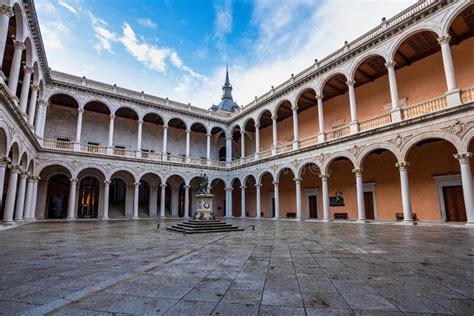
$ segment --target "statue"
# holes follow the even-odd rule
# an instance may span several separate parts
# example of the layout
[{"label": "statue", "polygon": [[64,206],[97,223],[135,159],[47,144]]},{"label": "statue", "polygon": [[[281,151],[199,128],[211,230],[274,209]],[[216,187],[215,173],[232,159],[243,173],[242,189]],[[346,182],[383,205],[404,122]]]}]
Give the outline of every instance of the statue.
[{"label": "statue", "polygon": [[201,177],[201,181],[198,188],[197,193],[198,194],[202,194],[206,195],[209,194],[209,190],[208,185],[209,185],[208,181],[208,177],[204,173]]}]

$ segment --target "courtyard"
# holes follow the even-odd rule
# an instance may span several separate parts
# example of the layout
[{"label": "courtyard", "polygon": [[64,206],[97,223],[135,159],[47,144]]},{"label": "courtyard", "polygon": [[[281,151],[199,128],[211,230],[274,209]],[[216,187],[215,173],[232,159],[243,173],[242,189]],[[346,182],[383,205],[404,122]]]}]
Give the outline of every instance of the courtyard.
[{"label": "courtyard", "polygon": [[328,223],[281,221],[261,221],[233,219],[232,223],[247,228],[243,233],[212,234],[199,236],[179,234],[165,231],[164,227],[177,222],[172,220],[161,221],[159,230],[154,220],[132,221],[116,221],[36,222],[0,232],[2,242],[0,268],[0,314],[44,314],[59,315],[72,314],[93,315],[97,314],[240,315],[312,315],[324,313],[347,314],[380,314],[415,313],[470,314],[474,313],[474,230],[466,227],[452,227],[441,225],[404,226],[389,224],[370,224]]}]

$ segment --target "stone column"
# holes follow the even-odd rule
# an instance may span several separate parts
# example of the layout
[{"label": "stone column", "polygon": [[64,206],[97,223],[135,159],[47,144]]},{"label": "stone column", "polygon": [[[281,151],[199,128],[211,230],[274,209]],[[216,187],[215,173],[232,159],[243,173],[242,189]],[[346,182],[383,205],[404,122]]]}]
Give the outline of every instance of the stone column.
[{"label": "stone column", "polygon": [[0,68],[2,67],[5,51],[7,40],[8,32],[9,20],[14,14],[14,13],[11,7],[7,5],[3,4],[1,5],[0,6]]},{"label": "stone column", "polygon": [[38,105],[38,109],[36,118],[35,123],[36,121],[35,127],[35,131],[36,135],[40,138],[43,138],[44,134],[44,129],[46,118],[46,114],[48,105],[49,105],[47,101],[43,100],[39,100]]},{"label": "stone column", "polygon": [[329,209],[330,205],[329,200],[329,194],[328,181],[329,175],[327,174],[321,174],[320,176],[322,183],[322,188],[323,208],[323,221],[326,222],[330,221],[330,214]]},{"label": "stone column", "polygon": [[23,218],[24,211],[25,199],[26,184],[28,176],[26,172],[20,174],[20,181],[19,183],[17,196],[15,210],[15,215],[14,220],[22,220]]},{"label": "stone column", "polygon": [[0,209],[2,208],[3,204],[3,197],[4,183],[6,170],[7,166],[10,162],[10,161],[9,157],[5,156],[4,156],[0,158]]},{"label": "stone column", "polygon": [[225,216],[228,217],[232,217],[232,188],[225,188],[226,194],[226,212]]},{"label": "stone column", "polygon": [[385,63],[385,65],[388,71],[388,75],[390,91],[391,99],[391,118],[392,122],[398,122],[402,120],[402,113],[398,102],[399,102],[398,90],[396,77],[395,66],[395,61],[392,61]]},{"label": "stone column", "polygon": [[190,187],[189,185],[185,185],[184,187],[185,191],[185,195],[184,200],[185,198],[184,205],[184,218],[189,218],[189,191]]},{"label": "stone column", "polygon": [[355,81],[353,80],[348,80],[346,83],[348,87],[349,91],[350,112],[351,113],[350,132],[352,133],[356,133],[360,130],[359,129],[357,118],[357,109],[355,93],[354,87]]},{"label": "stone column", "polygon": [[34,186],[34,177],[30,176],[27,180],[27,185],[25,203],[23,219],[30,219],[31,217],[32,211],[31,213],[32,206],[32,202]]},{"label": "stone column", "polygon": [[31,82],[31,77],[34,71],[33,67],[25,66],[24,67],[24,75],[21,88],[20,101],[19,105],[21,110],[24,115],[26,115],[27,111],[28,100],[30,84]]},{"label": "stone column", "polygon": [[260,129],[260,124],[255,124],[255,160],[260,159],[260,132],[259,127]]},{"label": "stone column", "polygon": [[209,131],[206,135],[206,154],[207,164],[210,165],[211,163],[211,134]]},{"label": "stone column", "polygon": [[241,217],[244,218],[246,217],[246,186],[242,185],[244,186],[239,187],[241,188]]},{"label": "stone column", "polygon": [[275,115],[273,116],[272,117],[272,130],[273,138],[272,151],[272,155],[276,155],[277,154],[278,140],[277,121],[277,116]]},{"label": "stone column", "polygon": [[296,187],[296,218],[297,220],[301,220],[302,216],[302,206],[301,187],[301,183],[302,179],[300,178],[294,178],[293,180],[295,181]]},{"label": "stone column", "polygon": [[167,161],[167,137],[168,125],[163,125],[163,144],[162,159],[163,161]]},{"label": "stone column", "polygon": [[186,129],[185,133],[186,135],[185,152],[185,156],[188,163],[190,160],[190,143],[191,129]]},{"label": "stone column", "polygon": [[15,48],[12,63],[8,80],[8,86],[11,93],[14,97],[16,94],[17,86],[19,78],[19,75],[21,63],[22,52],[26,47],[26,45],[22,42],[14,40],[14,46]]},{"label": "stone column", "polygon": [[275,212],[274,220],[275,218],[276,220],[280,218],[280,213],[279,194],[279,182],[273,181],[274,187]]},{"label": "stone column", "polygon": [[297,105],[295,105],[292,107],[293,113],[293,128],[294,132],[293,149],[295,150],[299,148],[299,140],[298,129],[299,131],[298,122],[298,115],[297,111],[298,109]]},{"label": "stone column", "polygon": [[18,165],[13,165],[9,167],[11,168],[10,173],[8,188],[7,193],[4,210],[4,216],[3,220],[4,224],[10,225],[13,224],[13,218],[15,203],[16,193],[17,195],[18,174],[20,173],[20,169]]},{"label": "stone column", "polygon": [[104,199],[102,220],[106,220],[109,219],[109,202],[110,198],[109,197],[110,191],[110,187],[111,181],[109,180],[105,181],[104,182]]},{"label": "stone column", "polygon": [[261,217],[261,190],[262,184],[255,184],[256,190],[256,207],[257,219],[260,219]]},{"label": "stone column", "polygon": [[352,170],[355,175],[356,177],[356,192],[357,196],[358,216],[358,221],[361,222],[365,222],[366,219],[365,208],[364,193],[363,186],[362,169],[358,168]]},{"label": "stone column", "polygon": [[139,188],[140,184],[139,182],[135,182],[134,185],[134,198],[133,211],[133,215],[132,219],[139,219],[138,213],[139,205]]},{"label": "stone column", "polygon": [[447,86],[447,90],[446,94],[447,102],[448,106],[455,106],[461,104],[460,91],[457,87],[454,66],[451,53],[450,46],[450,42],[451,36],[448,34],[446,34],[437,39],[441,47],[442,57]]},{"label": "stone column", "polygon": [[455,153],[454,157],[459,160],[460,166],[461,175],[463,192],[465,206],[467,218],[467,224],[474,224],[474,207],[473,202],[474,194],[472,182],[472,174],[470,166],[470,160],[473,156],[473,154],[469,152],[456,154]]},{"label": "stone column", "polygon": [[115,115],[110,113],[109,118],[108,144],[107,153],[109,154],[113,154],[113,149],[114,131],[114,125]]},{"label": "stone column", "polygon": [[242,130],[241,133],[241,159],[245,159],[246,155],[245,142],[245,134],[246,134],[244,130]]},{"label": "stone column", "polygon": [[232,139],[233,141],[232,135],[226,135],[226,162],[228,162],[228,163],[232,161]]},{"label": "stone column", "polygon": [[71,220],[75,219],[76,207],[75,202],[76,204],[76,197],[77,185],[78,179],[71,178],[70,181],[70,188],[68,201],[68,205],[67,220]]},{"label": "stone column", "polygon": [[160,217],[163,218],[165,217],[165,208],[166,190],[166,184],[160,184],[161,190],[160,208]]},{"label": "stone column", "polygon": [[83,108],[79,108],[78,111],[77,123],[76,128],[76,135],[75,142],[78,144],[82,143],[81,142],[82,123],[82,121],[84,110]]},{"label": "stone column", "polygon": [[36,214],[37,195],[38,183],[38,182],[40,179],[40,178],[36,176],[34,177],[33,178],[33,186],[32,199],[30,211],[29,210],[30,214],[29,218],[32,220],[35,220]]},{"label": "stone column", "polygon": [[40,90],[40,86],[38,85],[33,84],[31,87],[31,95],[29,100],[28,111],[28,123],[32,126],[33,126],[36,112],[37,100],[38,91]]},{"label": "stone column", "polygon": [[316,96],[317,100],[318,112],[318,121],[319,125],[318,142],[321,143],[325,141],[325,130],[324,119],[323,104],[323,100],[324,96],[321,94]]},{"label": "stone column", "polygon": [[404,222],[412,222],[413,218],[411,204],[408,175],[407,170],[409,163],[405,161],[403,161],[396,163],[396,167],[398,167],[400,173],[401,189],[402,203],[404,218]]},{"label": "stone column", "polygon": [[142,140],[142,132],[143,120],[139,120],[138,123],[137,141],[136,157],[139,158],[141,158]]}]

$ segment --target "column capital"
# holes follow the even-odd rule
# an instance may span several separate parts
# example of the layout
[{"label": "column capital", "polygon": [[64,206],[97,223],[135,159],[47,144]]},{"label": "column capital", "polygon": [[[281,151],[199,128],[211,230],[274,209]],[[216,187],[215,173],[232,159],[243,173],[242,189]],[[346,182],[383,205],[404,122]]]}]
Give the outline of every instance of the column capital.
[{"label": "column capital", "polygon": [[272,115],[271,118],[274,122],[275,121],[279,118],[278,117],[275,113],[275,115]]},{"label": "column capital", "polygon": [[145,122],[141,119],[142,120],[138,120],[138,124],[141,125]]},{"label": "column capital", "polygon": [[211,132],[207,132],[206,135],[207,137],[211,137],[212,136]]},{"label": "column capital", "polygon": [[115,114],[110,114],[109,116],[110,120],[114,120],[116,116]]},{"label": "column capital", "polygon": [[85,108],[78,108],[78,112],[79,114],[83,114],[85,110],[83,109]]},{"label": "column capital", "polygon": [[135,182],[134,185],[135,187],[139,187],[140,186],[140,182]]},{"label": "column capital", "polygon": [[14,46],[15,50],[17,50],[21,51],[27,48],[26,47],[26,46],[24,42],[19,41],[15,40],[14,42]]},{"label": "column capital", "polygon": [[167,184],[166,183],[162,183],[159,185],[162,189],[166,188]]},{"label": "column capital", "polygon": [[274,186],[278,186],[279,184],[279,182],[277,181],[272,181],[272,183]]},{"label": "column capital", "polygon": [[190,185],[186,185],[185,184],[184,189],[188,190],[192,187]]},{"label": "column capital", "polygon": [[110,180],[106,180],[105,182],[104,180],[104,185],[107,186],[108,186],[112,183],[111,182]]},{"label": "column capital", "polygon": [[396,62],[394,61],[390,61],[386,63],[385,64],[386,68],[389,69],[394,69]]},{"label": "column capital", "polygon": [[169,125],[168,127],[168,124],[164,124],[163,127],[163,129],[168,129]]},{"label": "column capital", "polygon": [[19,165],[17,165],[11,164],[10,166],[9,164],[10,172],[13,173],[20,173],[21,171],[21,169]]},{"label": "column capital", "polygon": [[361,168],[356,168],[351,171],[355,174],[357,175],[355,176],[361,176],[363,171],[363,169]]},{"label": "column capital", "polygon": [[3,15],[4,15],[10,18],[10,17],[14,16],[14,12],[12,8],[13,7],[11,7],[7,5],[3,4],[1,5],[0,6],[0,14]]},{"label": "column capital", "polygon": [[34,68],[29,66],[25,66],[27,65],[23,66],[24,72],[26,74],[32,74],[34,72]]},{"label": "column capital", "polygon": [[70,178],[71,185],[72,184],[77,184],[78,180],[77,178]]},{"label": "column capital", "polygon": [[300,184],[302,180],[301,178],[296,177],[292,180],[294,180],[296,184]]},{"label": "column capital", "polygon": [[230,135],[226,135],[225,139],[227,140],[225,141],[229,140],[233,140],[233,137]]},{"label": "column capital", "polygon": [[292,112],[297,112],[298,108],[298,106],[296,105],[294,105],[290,108],[294,111]]},{"label": "column capital", "polygon": [[48,101],[44,100],[45,99],[40,99],[38,102],[40,106],[47,108],[49,105]]},{"label": "column capital", "polygon": [[20,172],[20,178],[23,179],[27,179],[28,177],[28,172]]},{"label": "column capital", "polygon": [[410,166],[410,163],[406,161],[402,161],[398,162],[394,165],[402,171],[408,169],[406,168]]},{"label": "column capital", "polygon": [[264,185],[260,184],[255,184],[255,187],[258,189],[262,187]]},{"label": "column capital", "polygon": [[355,83],[355,80],[347,80],[346,83],[348,87],[353,87]]},{"label": "column capital", "polygon": [[223,189],[226,191],[231,191],[234,189],[230,187],[227,187]]},{"label": "column capital", "polygon": [[324,97],[324,95],[322,94],[318,94],[317,96],[316,94],[316,98],[318,101],[322,101]]},{"label": "column capital", "polygon": [[261,128],[260,127],[260,124],[258,123],[257,123],[253,126],[257,129]]},{"label": "column capital", "polygon": [[31,90],[34,91],[38,92],[40,90],[40,86],[36,84],[32,84],[31,86]]},{"label": "column capital", "polygon": [[241,189],[244,190],[248,187],[244,185],[245,186],[240,186]]},{"label": "column capital", "polygon": [[241,130],[240,133],[241,135],[245,135],[246,133],[246,131],[245,130]]},{"label": "column capital", "polygon": [[190,134],[191,133],[191,129],[190,128],[186,128],[185,131],[186,134]]},{"label": "column capital", "polygon": [[321,178],[322,180],[326,180],[331,176],[329,174],[319,174],[319,178]]},{"label": "column capital", "polygon": [[452,37],[448,34],[442,36],[437,39],[439,44],[442,45],[448,44],[449,45],[451,38]]},{"label": "column capital", "polygon": [[5,165],[5,166],[9,164],[10,162],[11,164],[11,159],[7,156],[2,156],[4,157],[0,157],[0,166]]},{"label": "column capital", "polygon": [[31,178],[35,181],[33,182],[37,182],[42,179],[38,176],[34,176]]},{"label": "column capital", "polygon": [[470,157],[471,159],[474,155],[473,153],[469,152],[466,152],[462,153],[453,154],[454,158],[458,159],[461,164],[465,164],[469,163]]}]

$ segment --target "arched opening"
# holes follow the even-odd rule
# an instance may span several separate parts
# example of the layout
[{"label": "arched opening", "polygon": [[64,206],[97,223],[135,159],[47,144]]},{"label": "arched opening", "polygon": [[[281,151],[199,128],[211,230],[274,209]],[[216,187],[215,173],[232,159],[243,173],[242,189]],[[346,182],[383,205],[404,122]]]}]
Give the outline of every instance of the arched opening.
[{"label": "arched opening", "polygon": [[169,188],[170,196],[169,198],[167,197],[164,204],[168,203],[170,212],[172,217],[184,217],[184,194],[185,194],[184,190],[185,180],[181,176],[177,175],[172,175],[167,179],[166,183],[166,187]]},{"label": "arched opening", "polygon": [[89,151],[96,152],[98,146],[107,146],[108,142],[110,115],[110,111],[106,104],[99,101],[89,101],[84,107],[81,132],[81,142],[88,145],[87,147]]},{"label": "arched opening", "polygon": [[102,215],[104,202],[103,199],[103,186],[105,179],[105,177],[103,173],[97,169],[93,168],[88,168],[81,171],[77,176],[78,182],[78,190],[76,196],[77,201],[75,205],[77,209],[76,214],[77,218],[97,218]]},{"label": "arched opening", "polygon": [[139,217],[146,217],[150,216],[150,184],[145,180],[140,180],[139,193]]},{"label": "arched opening", "polygon": [[[474,61],[472,57],[472,53],[474,50],[474,4],[471,5],[464,9],[452,22],[449,29],[449,34],[451,37],[451,49],[456,77],[456,82],[459,88],[463,89],[471,87],[474,83],[474,79],[472,75],[472,69],[474,69]],[[463,93],[463,102],[465,103],[473,101],[472,97]]]},{"label": "arched opening", "polygon": [[[409,106],[433,98],[443,96],[447,90],[442,57],[437,34],[431,31],[420,31],[410,36],[401,43],[398,47],[394,57],[399,99],[400,107]],[[418,88],[413,89],[414,85]]]},{"label": "arched opening", "polygon": [[114,127],[113,143],[114,149],[115,154],[120,155],[125,155],[127,149],[135,151],[137,150],[138,128],[138,114],[133,110],[129,108],[122,107],[115,112]]},{"label": "arched opening", "polygon": [[134,187],[134,183],[135,181],[133,175],[126,171],[118,171],[113,174],[111,178],[111,182],[109,190],[109,217],[113,218],[132,217],[133,213]]},{"label": "arched opening", "polygon": [[242,213],[241,212],[241,184],[240,179],[236,178],[232,180],[231,185],[233,190],[232,191],[232,216],[235,217],[240,217]]},{"label": "arched opening", "polygon": [[272,147],[273,141],[273,130],[272,126],[273,122],[271,112],[268,110],[264,110],[260,115],[259,119],[260,131],[260,153],[262,158],[268,156]]},{"label": "arched opening", "polygon": [[2,128],[0,128],[0,156],[3,157],[7,155],[7,134],[6,134],[4,129]]},{"label": "arched opening", "polygon": [[222,217],[225,216],[226,208],[225,182],[221,179],[217,178],[213,180],[212,179],[210,186],[210,191],[214,196],[213,210],[214,214],[218,217]]},{"label": "arched opening", "polygon": [[[389,114],[392,107],[391,102],[391,96],[388,75],[388,71],[385,65],[386,61],[381,55],[372,55],[362,61],[357,68],[354,74],[354,79],[355,95],[357,102],[357,112],[361,130],[366,130],[377,126],[368,125],[365,121],[371,118],[377,117],[385,114]],[[389,118],[386,123],[390,122]]]},{"label": "arched opening", "polygon": [[240,126],[236,125],[231,129],[232,141],[231,154],[232,160],[236,160],[241,158],[242,157],[241,138],[241,130]]},{"label": "arched opening", "polygon": [[145,158],[147,153],[161,153],[163,150],[163,127],[164,123],[162,118],[158,115],[154,113],[149,113],[143,117],[142,138],[142,157]]},{"label": "arched opening", "polygon": [[348,219],[358,219],[357,199],[355,181],[355,175],[352,170],[355,168],[351,160],[345,157],[337,157],[332,161],[328,167],[328,172],[330,176],[328,179],[329,203],[330,218],[340,218],[344,217]]},{"label": "arched opening", "polygon": [[323,87],[323,113],[326,136],[327,139],[331,139],[347,135],[349,134],[349,129],[347,127],[351,121],[350,107],[347,82],[347,78],[344,74],[336,73],[327,79]]},{"label": "arched opening", "polygon": [[189,216],[192,217],[194,212],[198,209],[198,204],[196,198],[196,194],[198,190],[201,181],[200,177],[195,177],[190,181],[189,196],[189,201],[190,199],[189,206]]},{"label": "arched opening", "polygon": [[205,162],[207,158],[207,129],[203,124],[199,123],[194,123],[191,127],[190,132],[191,130],[190,139],[190,156],[195,158],[199,158]]},{"label": "arched opening", "polygon": [[244,137],[245,153],[245,157],[253,156],[255,154],[256,144],[256,131],[255,122],[252,118],[246,121],[246,122],[243,129],[244,129]]},{"label": "arched opening", "polygon": [[457,152],[456,147],[446,140],[435,138],[431,138],[420,141],[411,147],[406,156],[406,160],[411,164],[408,170],[410,194],[413,212],[418,220],[433,221],[466,222],[467,219],[461,180],[459,161],[453,157]]},{"label": "arched opening", "polygon": [[293,115],[292,104],[286,100],[279,104],[276,110],[278,136],[277,141],[278,151],[284,152],[292,149],[294,138]]},{"label": "arched opening", "polygon": [[380,148],[372,151],[365,156],[361,163],[361,167],[363,171],[363,185],[365,212],[365,218],[368,220],[394,220],[397,213],[402,213],[402,207],[399,170],[395,166],[397,162],[396,156],[390,151],[386,149]]},{"label": "arched opening", "polygon": [[313,163],[306,163],[300,170],[301,185],[302,197],[302,218],[317,219],[323,219],[323,215],[321,183],[319,176],[321,172],[317,165]]},{"label": "arched opening", "polygon": [[225,161],[226,159],[226,148],[225,133],[223,129],[219,127],[215,127],[211,129],[211,160],[218,161]]},{"label": "arched opening", "polygon": [[139,193],[139,217],[157,217],[159,211],[161,206],[161,180],[159,176],[155,174],[150,173],[143,175],[140,180]]},{"label": "arched opening", "polygon": [[57,165],[53,165],[45,168],[40,172],[40,181],[38,185],[37,204],[37,214],[39,218],[56,219],[67,217],[71,180],[70,182],[71,174],[65,167]]},{"label": "arched opening", "polygon": [[296,218],[297,213],[296,206],[296,186],[294,180],[295,176],[292,170],[288,168],[285,168],[280,171],[278,175],[280,201],[280,211],[279,218]]},{"label": "arched opening", "polygon": [[246,216],[249,217],[257,217],[257,207],[256,198],[257,200],[256,188],[255,186],[257,182],[256,181],[255,177],[253,175],[249,175],[243,180],[246,188],[245,193],[246,197]]},{"label": "arched opening", "polygon": [[169,128],[167,134],[168,139],[167,144],[168,144],[167,149],[167,154],[172,156],[185,158],[186,152],[186,131],[187,127],[184,121],[178,118],[172,118],[168,123]]},{"label": "arched opening", "polygon": [[50,104],[47,109],[44,136],[45,139],[52,139],[63,142],[74,142],[75,140],[79,105],[77,101],[71,96],[64,94],[55,94],[50,99]]},{"label": "arched opening", "polygon": [[269,172],[265,172],[260,178],[261,190],[261,210],[263,218],[274,218],[276,210],[274,190],[273,180],[273,176]]},{"label": "arched opening", "polygon": [[320,131],[319,130],[318,121],[319,119],[318,114],[316,92],[312,89],[305,89],[299,96],[297,100],[298,126],[298,130],[299,140],[302,147],[310,146],[317,143],[317,135]]},{"label": "arched opening", "polygon": [[24,39],[23,28],[23,18],[20,6],[18,4],[14,4],[13,11],[14,15],[9,19],[8,28],[6,39],[6,44],[4,53],[3,57],[2,66],[1,70],[5,76],[9,77],[11,70],[12,63],[15,49],[15,45],[14,43],[15,39],[20,40]]}]

